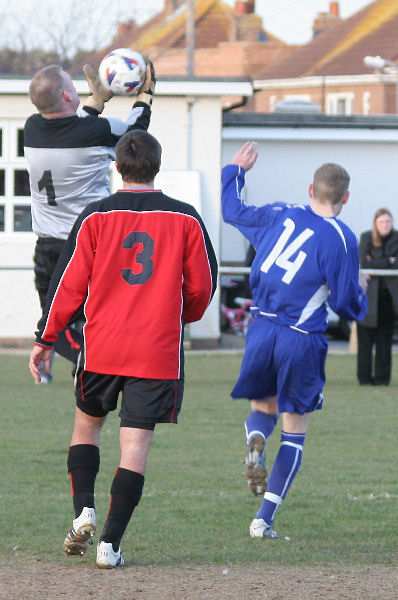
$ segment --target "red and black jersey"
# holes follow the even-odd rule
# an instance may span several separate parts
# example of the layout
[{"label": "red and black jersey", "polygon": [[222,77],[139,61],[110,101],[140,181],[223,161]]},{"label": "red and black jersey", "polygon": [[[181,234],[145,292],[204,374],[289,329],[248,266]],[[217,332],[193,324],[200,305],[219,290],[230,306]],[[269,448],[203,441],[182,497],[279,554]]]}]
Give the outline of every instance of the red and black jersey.
[{"label": "red and black jersey", "polygon": [[85,369],[93,372],[158,379],[175,379],[183,376],[182,349],[184,324],[201,319],[215,291],[217,274],[216,258],[206,229],[198,213],[191,205],[169,198],[160,191],[151,190],[139,191],[124,190],[89,205],[78,218],[69,236],[51,281],[45,314],[39,322],[37,344],[47,347],[51,345],[76,311],[83,305],[86,319],[84,329],[85,351]]}]

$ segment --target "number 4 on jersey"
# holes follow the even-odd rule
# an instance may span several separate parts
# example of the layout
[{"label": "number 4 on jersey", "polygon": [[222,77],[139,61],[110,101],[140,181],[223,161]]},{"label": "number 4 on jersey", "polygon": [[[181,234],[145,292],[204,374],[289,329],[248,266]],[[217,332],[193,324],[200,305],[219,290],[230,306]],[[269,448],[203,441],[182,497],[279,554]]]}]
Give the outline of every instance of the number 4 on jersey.
[{"label": "number 4 on jersey", "polygon": [[267,273],[274,263],[278,266],[286,271],[282,278],[283,283],[289,284],[300,269],[307,256],[306,252],[300,251],[294,261],[290,260],[293,255],[315,232],[308,228],[301,232],[290,244],[286,246],[295,229],[295,223],[288,217],[283,224],[285,228],[275,245],[261,266],[261,271]]}]

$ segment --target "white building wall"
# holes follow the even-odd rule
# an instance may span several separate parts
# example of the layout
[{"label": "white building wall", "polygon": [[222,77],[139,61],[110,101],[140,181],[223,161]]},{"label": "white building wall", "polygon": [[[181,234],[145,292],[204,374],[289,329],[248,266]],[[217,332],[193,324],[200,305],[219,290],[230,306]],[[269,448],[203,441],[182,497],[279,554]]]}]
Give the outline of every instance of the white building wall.
[{"label": "white building wall", "polygon": [[[309,203],[308,188],[317,167],[326,162],[335,162],[345,167],[351,176],[350,188],[351,192],[349,201],[339,217],[351,228],[358,237],[363,231],[371,229],[374,212],[381,207],[390,208],[398,228],[398,130],[353,129],[293,129],[228,127],[224,129],[222,161],[223,165],[228,163],[242,143],[248,139],[257,140],[259,147],[259,156],[256,164],[247,175],[245,195],[248,203],[260,205],[269,202]],[[229,225],[222,224],[221,261],[243,261],[247,244],[242,235]]]},{"label": "white building wall", "polygon": [[[398,224],[398,179],[396,166],[398,162],[398,131],[394,129],[355,129],[252,127],[226,127],[222,131],[220,95],[249,95],[248,88],[236,87],[227,91],[222,84],[208,92],[196,89],[193,95],[184,94],[184,86],[175,94],[167,89],[156,97],[150,130],[159,140],[163,148],[162,171],[160,183],[165,192],[183,200],[197,202],[215,248],[222,261],[243,261],[247,245],[243,237],[233,228],[222,223],[220,215],[220,167],[229,162],[242,143],[249,138],[259,142],[259,160],[248,176],[245,194],[249,203],[259,204],[276,201],[308,202],[307,190],[314,170],[324,162],[339,162],[351,173],[351,197],[342,214],[342,219],[358,234],[370,228],[375,210],[383,205],[390,208]],[[31,233],[8,233],[0,233],[0,338],[33,338],[33,332],[40,313],[39,304],[33,281],[32,260],[36,237]],[[0,87],[0,120],[9,125],[3,141],[11,154],[15,153],[14,134],[33,110],[26,94],[4,94],[4,81]],[[217,339],[219,335],[218,305],[219,299],[218,291],[205,317],[200,323],[192,325],[191,335],[195,338]],[[104,113],[124,118],[130,107],[129,99],[116,98],[107,106]],[[7,198],[0,198],[0,203],[27,203],[29,199],[12,197],[12,182],[8,179]],[[23,158],[12,156],[11,163],[4,154],[0,158],[0,168],[8,163],[17,168],[26,166]],[[18,267],[12,271],[1,267]],[[113,184],[118,184],[116,176]]]},{"label": "white building wall", "polygon": [[[216,252],[219,256],[221,223],[219,208],[222,128],[221,121],[222,117],[220,97],[224,95],[252,95],[251,82],[159,82],[153,108],[150,132],[158,138],[163,148],[162,169],[160,180],[163,191],[179,199],[198,205]],[[27,96],[28,81],[19,81],[0,82],[0,121],[4,122],[3,135],[3,148],[7,148],[7,153],[0,156],[0,169],[5,168],[7,181],[5,197],[0,195],[0,205],[8,204],[5,233],[0,231],[0,338],[33,338],[33,334],[40,312],[38,297],[34,287],[33,258],[36,235],[28,232],[12,233],[13,203],[30,204],[29,197],[13,198],[13,168],[26,169],[25,158],[15,156],[15,134],[34,110]],[[219,336],[218,290],[202,322],[191,326],[191,337],[217,340]],[[104,114],[125,118],[131,106],[131,99],[115,98],[105,108]],[[87,86],[85,82],[77,82],[77,88],[83,100]],[[113,173],[114,188],[118,186],[118,177]]]}]

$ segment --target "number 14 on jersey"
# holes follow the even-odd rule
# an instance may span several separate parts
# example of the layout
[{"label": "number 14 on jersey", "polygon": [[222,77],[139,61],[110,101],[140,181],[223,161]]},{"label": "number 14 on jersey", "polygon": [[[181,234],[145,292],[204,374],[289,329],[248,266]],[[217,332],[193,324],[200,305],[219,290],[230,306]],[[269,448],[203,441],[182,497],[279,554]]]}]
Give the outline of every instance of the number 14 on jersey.
[{"label": "number 14 on jersey", "polygon": [[291,258],[314,233],[314,231],[308,228],[303,231],[292,241],[288,243],[294,232],[295,228],[295,224],[291,218],[286,218],[283,224],[285,228],[269,254],[261,266],[261,270],[266,274],[274,263],[286,272],[281,279],[285,284],[290,284],[293,279],[302,266],[307,256],[301,249],[295,259],[291,261]]}]

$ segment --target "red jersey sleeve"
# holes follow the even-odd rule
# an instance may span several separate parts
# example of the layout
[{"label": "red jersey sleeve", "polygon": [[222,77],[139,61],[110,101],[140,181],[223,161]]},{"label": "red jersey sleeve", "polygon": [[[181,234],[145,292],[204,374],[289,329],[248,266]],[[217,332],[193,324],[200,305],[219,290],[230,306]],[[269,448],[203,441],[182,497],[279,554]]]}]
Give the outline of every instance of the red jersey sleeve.
[{"label": "red jersey sleeve", "polygon": [[217,265],[215,255],[206,230],[200,221],[189,219],[190,223],[190,229],[187,239],[185,249],[183,271],[183,319],[185,323],[196,321],[201,319],[214,293],[216,287],[217,269]]}]

